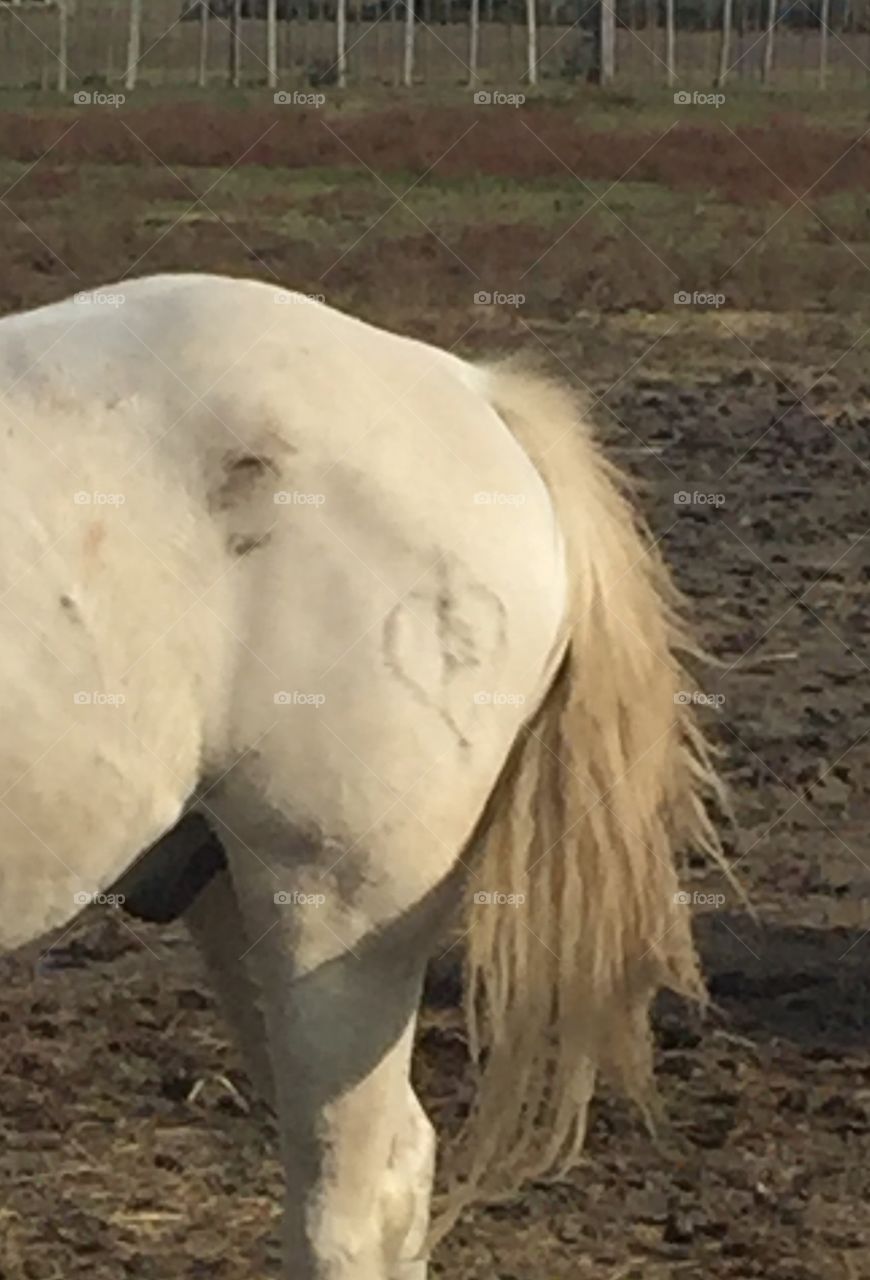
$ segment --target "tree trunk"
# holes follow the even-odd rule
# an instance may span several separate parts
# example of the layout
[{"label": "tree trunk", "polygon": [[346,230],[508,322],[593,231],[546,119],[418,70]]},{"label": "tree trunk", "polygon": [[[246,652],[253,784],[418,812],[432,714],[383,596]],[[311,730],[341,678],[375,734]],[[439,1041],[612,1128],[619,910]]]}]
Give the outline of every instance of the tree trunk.
[{"label": "tree trunk", "polygon": [[125,89],[132,91],[136,86],[141,46],[141,32],[142,0],[130,0],[127,57],[124,85]]}]

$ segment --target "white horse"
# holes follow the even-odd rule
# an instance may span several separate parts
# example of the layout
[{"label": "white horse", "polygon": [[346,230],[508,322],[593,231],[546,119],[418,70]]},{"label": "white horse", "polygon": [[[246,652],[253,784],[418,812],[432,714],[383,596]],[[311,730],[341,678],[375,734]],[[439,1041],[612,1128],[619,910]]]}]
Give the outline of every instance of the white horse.
[{"label": "white horse", "polygon": [[508,364],[480,367],[263,283],[182,274],[133,281],[0,321],[0,661],[3,670],[0,823],[0,945],[10,949],[72,919],[83,897],[106,890],[187,813],[204,813],[219,831],[226,861],[187,912],[247,1054],[252,1078],[277,1111],[286,1176],[285,1267],[291,1280],[417,1280],[425,1275],[435,1137],[408,1080],[421,980],[447,913],[465,903],[471,1037],[481,1065],[477,1103],[454,1153],[451,1210],[575,1160],[596,1068],[611,1068],[638,1094],[648,1075],[647,1005],[661,984],[697,993],[700,984],[673,856],[681,845],[717,847],[702,801],[716,780],[692,717],[677,651],[686,647],[665,572],[564,388]]}]

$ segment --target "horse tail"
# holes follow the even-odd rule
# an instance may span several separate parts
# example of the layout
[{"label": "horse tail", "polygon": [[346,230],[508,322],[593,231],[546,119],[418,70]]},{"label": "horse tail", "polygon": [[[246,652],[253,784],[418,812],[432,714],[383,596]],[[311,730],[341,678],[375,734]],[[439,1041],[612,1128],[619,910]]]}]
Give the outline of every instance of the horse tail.
[{"label": "horse tail", "polygon": [[724,795],[693,708],[681,654],[697,654],[679,614],[681,603],[656,548],[627,499],[620,475],[604,460],[583,418],[582,406],[564,386],[507,362],[482,369],[489,400],[530,456],[549,488],[566,542],[570,581],[569,636],[565,656],[540,709],[521,734],[492,804],[473,888],[508,895],[506,905],[471,905],[467,949],[466,1010],[473,1058],[478,1070],[476,1102],[453,1150],[452,1190],[442,1222],[448,1226],[465,1203],[513,1193],[523,1180],[562,1172],[578,1161],[596,1072],[603,1070],[640,1102],[649,1118],[653,1101],[649,1007],[658,988],[666,987],[700,1000],[704,995],[685,896],[679,889],[675,858],[682,849],[704,850],[722,864],[721,846],[707,812],[707,801]]}]

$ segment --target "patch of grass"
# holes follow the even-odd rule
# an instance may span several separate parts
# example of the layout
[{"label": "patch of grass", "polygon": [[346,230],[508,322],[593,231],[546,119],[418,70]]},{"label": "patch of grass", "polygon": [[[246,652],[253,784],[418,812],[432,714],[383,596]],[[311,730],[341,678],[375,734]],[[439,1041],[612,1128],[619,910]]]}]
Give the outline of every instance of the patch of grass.
[{"label": "patch of grass", "polygon": [[[763,152],[800,194],[831,162],[831,137],[845,153],[844,135],[797,130],[793,119],[736,137],[726,128],[678,124],[665,136],[637,131],[637,119],[623,103],[614,114],[632,125],[596,132],[576,127],[576,103],[561,109],[549,103],[506,117],[511,124],[463,108],[421,114],[404,107],[327,124],[309,112],[304,125],[285,116],[260,143],[261,116],[203,108],[181,118],[162,106],[136,117],[80,117],[69,137],[34,164],[21,153],[36,145],[38,131],[10,149],[11,121],[0,119],[0,180],[8,193],[0,249],[0,306],[9,311],[132,274],[181,269],[254,275],[314,293],[381,323],[476,349],[573,339],[595,367],[666,357],[677,369],[715,361],[720,350],[739,361],[742,341],[769,352],[771,360],[805,362],[807,348],[841,354],[867,327],[863,265],[870,267],[870,219],[865,212],[870,169],[857,145],[800,204],[751,152]],[[518,306],[480,306],[474,296],[481,290],[522,296]],[[722,306],[674,301],[683,292],[725,296]],[[748,342],[742,325],[747,317],[771,317]],[[35,118],[51,139],[61,119],[50,115]]]},{"label": "patch of grass", "polygon": [[620,127],[620,108],[614,110],[609,127],[597,129],[578,115],[577,101],[563,107],[542,100],[519,110],[464,105],[429,111],[410,99],[408,105],[332,118],[312,110],[289,110],[271,105],[237,111],[200,104],[121,109],[71,108],[63,112],[0,113],[0,156],[37,165],[50,153],[52,165],[114,164],[231,169],[272,168],[279,172],[329,168],[420,179],[433,172],[440,178],[501,178],[512,183],[575,178],[587,182],[646,182],[676,189],[716,193],[730,203],[791,202],[809,190],[817,196],[843,191],[870,191],[870,143],[861,130],[832,128],[799,116],[777,116],[747,124],[727,111],[691,111],[670,105],[662,119],[642,113],[635,102]]}]

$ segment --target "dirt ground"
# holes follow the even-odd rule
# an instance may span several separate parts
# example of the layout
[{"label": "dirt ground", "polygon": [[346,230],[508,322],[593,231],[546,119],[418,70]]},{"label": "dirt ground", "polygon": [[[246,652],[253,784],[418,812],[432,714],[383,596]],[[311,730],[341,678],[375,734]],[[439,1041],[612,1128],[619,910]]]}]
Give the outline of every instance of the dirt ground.
[{"label": "dirt ground", "polygon": [[[630,1107],[604,1090],[594,1109],[585,1163],[564,1182],[527,1187],[514,1204],[468,1214],[435,1256],[433,1275],[464,1280],[870,1280],[870,651],[870,484],[870,380],[847,359],[826,373],[864,327],[776,361],[777,335],[718,342],[718,361],[686,370],[684,352],[712,346],[701,316],[676,352],[656,329],[619,340],[579,310],[579,302],[529,330],[602,398],[592,411],[615,459],[638,478],[641,503],[694,610],[702,639],[724,665],[687,694],[719,695],[707,714],[733,794],[737,821],[728,846],[756,913],[753,920],[727,881],[699,865],[688,872],[686,890],[724,896],[717,907],[699,906],[696,927],[714,1004],[705,1018],[674,1000],[662,1000],[657,1013],[658,1068],[667,1121],[654,1141]],[[0,1280],[239,1279],[277,1275],[276,1229],[280,1178],[266,1117],[252,1097],[193,948],[181,928],[156,929],[93,908],[60,937],[5,959],[0,995]],[[434,965],[416,1060],[420,1090],[433,1116],[448,1123],[468,1093],[453,968]],[[12,253],[17,290],[28,286],[19,248]],[[421,336],[449,336],[427,312]],[[135,254],[128,227],[111,253]],[[34,269],[31,302],[44,294],[44,276]]]}]

